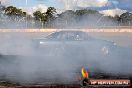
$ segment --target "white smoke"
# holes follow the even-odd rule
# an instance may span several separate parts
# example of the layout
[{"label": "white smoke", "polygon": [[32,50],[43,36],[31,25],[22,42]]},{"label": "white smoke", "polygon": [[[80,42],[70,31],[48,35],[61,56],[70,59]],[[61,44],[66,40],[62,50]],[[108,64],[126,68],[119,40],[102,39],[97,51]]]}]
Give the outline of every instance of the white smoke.
[{"label": "white smoke", "polygon": [[127,10],[123,10],[116,8],[117,9],[104,10],[99,12],[107,16],[113,16],[114,17],[116,15],[120,15],[126,12],[127,12]]},{"label": "white smoke", "polygon": [[[131,66],[132,68],[131,59],[132,55],[131,54],[131,50],[126,51],[122,51],[122,48],[118,49],[119,50],[113,49],[109,49],[109,51],[113,53],[111,53],[107,55],[104,55],[104,54],[100,48],[97,44],[104,46],[104,51],[108,52],[109,53],[104,45],[105,43],[105,45],[107,44],[103,41],[98,41],[94,42],[90,40],[89,43],[90,46],[86,46],[84,45],[85,41],[81,41],[79,45],[77,43],[77,47],[76,46],[75,42],[70,41],[70,43],[66,41],[61,42],[60,40],[60,44],[64,42],[64,45],[58,45],[54,46],[55,42],[52,46],[53,41],[51,42],[47,42],[45,49],[44,46],[38,48],[33,46],[34,42],[28,38],[28,37],[27,33],[19,34],[20,33],[16,33],[12,34],[9,34],[7,37],[6,35],[1,37],[0,40],[0,45],[1,43],[0,50],[0,80],[5,80],[13,81],[19,83],[42,83],[49,82],[47,83],[73,82],[79,80],[74,77],[77,75],[77,77],[81,75],[82,74],[76,75],[80,72],[81,66],[91,69],[89,70],[95,72],[101,69],[101,72],[104,72],[114,74],[121,74],[128,75],[132,73]],[[35,39],[38,35],[38,38],[42,37],[40,32],[36,37],[34,36]],[[75,47],[70,47],[69,48],[69,43],[72,46],[75,44]],[[48,35],[45,33],[43,33],[43,37],[44,36]],[[67,42],[68,46],[66,46],[65,47],[65,42]],[[6,53],[7,53],[5,56],[4,52],[7,51]],[[92,50],[94,51],[89,51]],[[12,56],[15,55],[17,56]]]}]

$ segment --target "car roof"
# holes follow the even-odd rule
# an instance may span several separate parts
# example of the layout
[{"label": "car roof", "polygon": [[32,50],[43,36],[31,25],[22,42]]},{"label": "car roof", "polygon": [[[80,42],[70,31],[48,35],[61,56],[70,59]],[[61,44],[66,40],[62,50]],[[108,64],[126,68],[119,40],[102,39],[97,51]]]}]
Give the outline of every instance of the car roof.
[{"label": "car roof", "polygon": [[89,38],[89,39],[92,37],[88,36],[88,33],[80,31],[72,31],[74,30],[70,31],[64,31],[66,30],[62,31],[59,31],[52,33],[45,37],[48,41],[48,39],[51,40],[85,40]]}]

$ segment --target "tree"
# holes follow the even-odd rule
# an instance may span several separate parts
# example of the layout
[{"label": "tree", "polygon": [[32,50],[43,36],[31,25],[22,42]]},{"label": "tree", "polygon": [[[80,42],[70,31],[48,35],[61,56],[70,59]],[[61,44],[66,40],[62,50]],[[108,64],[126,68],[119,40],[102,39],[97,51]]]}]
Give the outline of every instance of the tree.
[{"label": "tree", "polygon": [[38,20],[42,23],[49,23],[47,22],[51,23],[51,21],[55,18],[54,14],[56,13],[56,9],[53,7],[49,7],[45,13],[43,13],[39,11],[34,12],[33,15],[34,16],[36,20]]},{"label": "tree", "polygon": [[54,7],[50,7],[47,9],[47,13],[46,11],[45,15],[47,19],[47,21],[50,21],[54,19],[55,18],[54,14],[56,13],[56,9]]},{"label": "tree", "polygon": [[26,12],[23,12],[22,10],[12,6],[7,6],[9,7],[5,8],[5,14],[11,16],[26,16]]},{"label": "tree", "polygon": [[124,24],[123,25],[127,26],[130,25],[128,26],[132,25],[132,13],[126,12],[127,13],[122,13],[124,14],[120,15],[120,22]]},{"label": "tree", "polygon": [[46,22],[47,20],[46,15],[47,17],[46,13],[42,13],[39,11],[37,11],[33,13],[34,16],[36,20],[38,20],[42,22]]},{"label": "tree", "polygon": [[39,11],[37,11],[33,13],[34,16],[36,20],[41,20],[42,13]]},{"label": "tree", "polygon": [[53,7],[48,7],[46,14],[51,17],[53,17],[56,12],[56,9]]},{"label": "tree", "polygon": [[45,13],[43,13],[39,11],[34,12],[33,14],[36,20],[40,20],[45,22],[50,20],[54,18],[54,14],[56,13],[56,9],[53,7],[49,7]]}]

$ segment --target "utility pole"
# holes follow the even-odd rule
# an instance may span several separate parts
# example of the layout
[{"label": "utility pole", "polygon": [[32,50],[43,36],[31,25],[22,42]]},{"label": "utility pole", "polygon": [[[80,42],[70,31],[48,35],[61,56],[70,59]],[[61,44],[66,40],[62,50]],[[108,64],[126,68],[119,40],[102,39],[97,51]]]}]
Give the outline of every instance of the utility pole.
[{"label": "utility pole", "polygon": [[[26,0],[25,1],[25,7],[27,11],[27,9],[28,1]],[[27,12],[26,15],[26,30],[28,25],[27,24]]]}]

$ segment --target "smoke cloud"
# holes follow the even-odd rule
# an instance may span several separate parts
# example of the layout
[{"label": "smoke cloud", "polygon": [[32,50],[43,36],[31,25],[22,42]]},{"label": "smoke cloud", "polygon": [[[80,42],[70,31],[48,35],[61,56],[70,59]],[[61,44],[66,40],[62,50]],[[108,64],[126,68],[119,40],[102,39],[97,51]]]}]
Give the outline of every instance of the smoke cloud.
[{"label": "smoke cloud", "polygon": [[[54,44],[51,48],[51,46],[46,46],[48,47],[47,49],[42,46],[41,48],[37,48],[32,44],[36,43],[27,38],[26,34],[21,34],[13,33],[15,34],[7,35],[1,39],[0,54],[1,52],[0,59],[0,80],[6,80],[14,82],[25,83],[40,83],[38,84],[47,83],[72,83],[78,80],[77,77],[81,76],[80,71],[82,66],[84,66],[90,72],[90,76],[95,73],[98,72],[105,73],[113,75],[126,75],[122,77],[130,76],[132,72],[131,67],[132,67],[131,62],[131,57],[132,57],[130,49],[126,49],[124,48],[118,47],[118,49],[113,48],[109,51],[107,52],[112,52],[111,54],[107,55],[103,54],[102,48],[108,46],[105,46],[106,42],[100,40],[94,43],[92,41],[89,41],[89,45],[90,43],[93,44],[85,47],[82,47],[85,45],[81,42],[77,42],[77,46],[71,47],[70,46],[66,47],[65,42],[64,40],[61,46],[60,44],[59,47],[60,48],[56,48]],[[54,43],[48,42],[47,41],[48,45],[52,45]],[[102,47],[98,47],[97,48],[98,44],[102,44]],[[75,42],[70,42],[70,44],[75,44]],[[99,53],[95,53],[96,50]],[[43,36],[45,35],[44,33]]]}]

